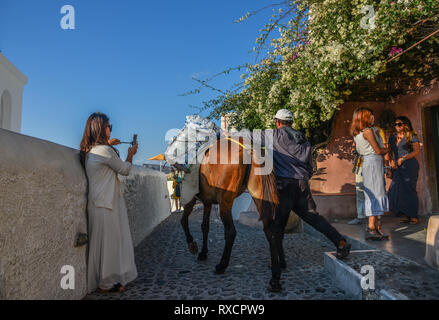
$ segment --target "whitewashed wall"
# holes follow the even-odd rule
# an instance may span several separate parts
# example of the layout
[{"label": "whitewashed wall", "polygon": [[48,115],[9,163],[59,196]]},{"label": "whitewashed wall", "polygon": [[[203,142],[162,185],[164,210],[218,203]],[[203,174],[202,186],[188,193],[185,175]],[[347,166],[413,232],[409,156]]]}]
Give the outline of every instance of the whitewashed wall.
[{"label": "whitewashed wall", "polygon": [[[87,185],[84,170],[80,164],[78,151],[46,141],[0,129],[0,299],[82,299],[86,293],[86,246],[75,248],[74,244],[77,233],[87,233],[86,205],[87,201],[86,191]],[[165,174],[135,166],[129,177],[123,179],[125,197],[134,245],[138,245],[156,226],[170,214],[168,194]],[[60,272],[63,265],[72,265],[76,273],[75,290],[64,290],[59,286],[62,276]]]}]

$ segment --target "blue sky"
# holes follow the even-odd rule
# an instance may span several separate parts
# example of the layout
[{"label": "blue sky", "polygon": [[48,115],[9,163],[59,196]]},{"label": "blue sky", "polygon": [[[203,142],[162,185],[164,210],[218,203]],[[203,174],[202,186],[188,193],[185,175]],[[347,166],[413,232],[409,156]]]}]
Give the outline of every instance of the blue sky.
[{"label": "blue sky", "polygon": [[[24,90],[23,101],[22,133],[51,141],[74,148],[78,148],[86,120],[93,111],[101,111],[109,116],[113,125],[113,136],[124,141],[130,140],[133,133],[139,133],[139,151],[135,162],[141,162],[166,150],[165,133],[172,128],[180,128],[184,125],[185,115],[198,112],[189,105],[201,105],[202,101],[214,96],[212,92],[206,91],[200,95],[182,97],[178,95],[197,87],[192,76],[209,77],[229,67],[254,61],[254,56],[250,53],[261,28],[268,21],[271,11],[266,11],[243,23],[237,24],[232,22],[246,13],[263,7],[274,2],[267,0],[229,0],[221,1],[199,0],[181,1],[119,0],[115,1],[101,0],[0,0],[0,51],[27,76],[29,81]],[[76,30],[63,30],[60,26],[61,15],[60,10],[63,5],[73,5],[76,12]],[[228,87],[239,80],[239,73],[217,80],[214,84],[220,87]],[[119,146],[124,157],[128,146]]]}]

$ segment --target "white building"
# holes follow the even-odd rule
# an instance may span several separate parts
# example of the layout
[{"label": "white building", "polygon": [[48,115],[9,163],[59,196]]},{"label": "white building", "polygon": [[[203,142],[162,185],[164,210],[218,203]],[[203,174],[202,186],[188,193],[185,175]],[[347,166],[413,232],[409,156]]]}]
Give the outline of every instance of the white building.
[{"label": "white building", "polygon": [[21,131],[22,100],[23,89],[27,82],[27,77],[20,71],[0,52],[0,128],[17,132]]}]

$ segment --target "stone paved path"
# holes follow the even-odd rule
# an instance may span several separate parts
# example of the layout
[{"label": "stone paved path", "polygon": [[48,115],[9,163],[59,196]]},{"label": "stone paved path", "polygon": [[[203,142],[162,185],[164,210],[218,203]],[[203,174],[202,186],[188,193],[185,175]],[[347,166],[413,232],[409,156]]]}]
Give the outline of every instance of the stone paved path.
[{"label": "stone paved path", "polygon": [[[223,225],[213,209],[211,217],[211,226],[209,236],[209,252],[207,261],[201,262],[197,261],[197,255],[191,255],[188,250],[183,231],[180,224],[181,214],[173,214],[156,228],[135,250],[136,260],[139,276],[127,289],[123,294],[89,294],[86,299],[199,299],[352,299],[349,295],[338,288],[323,268],[323,252],[334,250],[333,245],[323,240],[318,240],[307,234],[287,234],[283,243],[287,255],[288,270],[281,275],[284,292],[277,294],[270,293],[266,288],[271,275],[268,266],[270,262],[268,244],[262,229],[252,228],[236,223],[237,235],[233,249],[230,265],[224,275],[214,275],[214,268],[221,258],[224,242],[224,234]],[[201,250],[202,238],[201,229],[202,207],[200,206],[195,209],[190,218],[190,229]]]}]

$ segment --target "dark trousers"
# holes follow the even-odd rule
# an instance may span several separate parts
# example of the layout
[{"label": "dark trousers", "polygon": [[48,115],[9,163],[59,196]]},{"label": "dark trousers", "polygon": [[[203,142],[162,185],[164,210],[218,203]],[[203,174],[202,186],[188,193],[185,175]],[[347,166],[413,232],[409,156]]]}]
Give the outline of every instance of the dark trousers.
[{"label": "dark trousers", "polygon": [[279,206],[275,218],[274,224],[275,228],[275,232],[280,238],[280,243],[278,248],[280,255],[280,262],[285,262],[282,245],[282,241],[284,237],[284,232],[291,210],[292,210],[304,221],[326,236],[337,248],[341,240],[345,240],[339,232],[334,227],[329,224],[325,218],[321,216],[315,211],[316,207],[314,200],[313,200],[308,181],[280,177],[276,177],[276,181],[279,194]]}]

